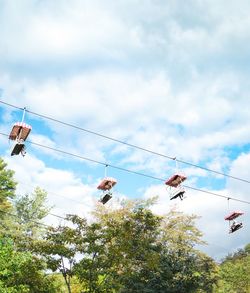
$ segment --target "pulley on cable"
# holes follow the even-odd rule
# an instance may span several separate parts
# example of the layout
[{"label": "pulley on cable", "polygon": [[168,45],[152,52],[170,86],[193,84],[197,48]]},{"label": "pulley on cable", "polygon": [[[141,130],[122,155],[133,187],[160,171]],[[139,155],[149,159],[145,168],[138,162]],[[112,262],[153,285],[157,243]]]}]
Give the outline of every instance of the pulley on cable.
[{"label": "pulley on cable", "polygon": [[179,197],[182,201],[184,196],[185,190],[181,185],[187,178],[184,174],[184,173],[179,170],[177,165],[177,161],[176,158],[174,159],[176,162],[176,171],[174,175],[173,175],[168,179],[167,179],[165,183],[168,187],[167,189],[170,195],[170,201]]},{"label": "pulley on cable", "polygon": [[102,204],[106,204],[112,197],[112,193],[111,191],[114,186],[115,184],[116,186],[117,181],[116,179],[111,177],[107,177],[107,169],[108,165],[106,165],[105,168],[105,176],[97,187],[97,189],[102,190],[103,192],[102,197],[101,195],[100,201]]},{"label": "pulley on cable", "polygon": [[32,127],[29,125],[23,122],[24,121],[25,111],[26,109],[24,108],[23,112],[22,121],[20,122],[16,122],[13,126],[9,136],[9,139],[14,141],[14,145],[11,152],[11,156],[16,155],[22,154],[22,156],[25,156],[26,152],[26,148],[24,143],[28,136],[31,131]]}]

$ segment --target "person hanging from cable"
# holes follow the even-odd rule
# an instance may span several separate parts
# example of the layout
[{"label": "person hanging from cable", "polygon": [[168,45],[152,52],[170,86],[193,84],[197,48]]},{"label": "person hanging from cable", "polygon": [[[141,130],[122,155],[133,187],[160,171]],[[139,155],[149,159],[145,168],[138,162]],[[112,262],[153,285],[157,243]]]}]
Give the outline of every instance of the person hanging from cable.
[{"label": "person hanging from cable", "polygon": [[103,191],[103,195],[100,200],[100,201],[103,205],[107,203],[112,197],[112,193],[111,190],[113,187],[117,182],[115,178],[108,177],[106,176],[108,164],[107,166],[106,164],[105,169],[105,176],[97,187],[97,189],[101,190]]},{"label": "person hanging from cable", "polygon": [[174,159],[176,163],[176,173],[169,178],[165,183],[168,187],[168,190],[170,194],[170,201],[179,197],[182,201],[184,197],[185,189],[181,186],[182,182],[186,180],[187,178],[183,173],[178,170],[178,167],[176,158],[174,158]]},{"label": "person hanging from cable", "polygon": [[24,120],[25,113],[25,109],[24,107],[22,121],[20,122],[16,122],[13,126],[11,131],[9,135],[9,139],[14,141],[14,145],[12,150],[11,152],[11,156],[15,155],[19,155],[21,153],[22,156],[25,156],[26,152],[26,150],[25,143],[24,143],[28,136],[31,131],[32,127],[29,125],[23,122]]},{"label": "person hanging from cable", "polygon": [[[235,211],[229,214],[229,215],[225,217],[225,220],[229,221],[229,233],[232,233],[238,230],[243,227],[243,223],[241,222],[236,222],[236,220],[235,219],[240,216],[244,214],[243,212],[239,211]],[[231,225],[231,221],[233,221],[232,223]]]},{"label": "person hanging from cable", "polygon": [[235,221],[233,221],[232,225],[231,225],[229,233],[232,233],[238,230],[243,227],[243,226],[242,222],[238,223]]}]

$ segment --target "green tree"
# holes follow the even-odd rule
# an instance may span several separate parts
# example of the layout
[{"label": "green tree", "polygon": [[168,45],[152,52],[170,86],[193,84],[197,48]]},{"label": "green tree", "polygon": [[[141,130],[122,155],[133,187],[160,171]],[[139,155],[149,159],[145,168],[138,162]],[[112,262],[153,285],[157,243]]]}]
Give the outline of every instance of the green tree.
[{"label": "green tree", "polygon": [[229,254],[223,261],[220,265],[220,281],[217,290],[218,293],[227,293],[225,292],[234,293],[246,293],[250,292],[250,248],[249,250],[250,245],[248,243],[243,250],[241,249],[232,254]]},{"label": "green tree", "polygon": [[157,234],[157,228],[160,223],[160,218],[153,215],[152,212],[141,209],[134,210],[131,208],[126,207],[110,212],[98,210],[95,214],[96,217],[94,222],[88,224],[86,220],[73,215],[68,215],[67,220],[71,222],[70,227],[60,226],[49,230],[43,240],[35,243],[35,250],[45,257],[48,267],[54,271],[60,271],[64,278],[69,292],[71,292],[71,279],[73,275],[76,275],[82,283],[84,292],[114,292],[122,287],[122,282],[137,270],[141,270],[146,265],[151,268],[155,266],[158,258],[157,246],[155,243],[155,238]]},{"label": "green tree", "polygon": [[54,272],[60,272],[64,279],[68,292],[71,293],[71,280],[73,276],[73,266],[76,262],[76,254],[80,252],[79,245],[80,247],[84,244],[85,238],[85,231],[87,223],[85,219],[81,219],[81,218],[74,215],[67,215],[65,219],[72,223],[76,227],[61,226],[60,224],[57,228],[51,227],[48,229],[46,234],[42,240],[35,241],[33,244],[33,251],[43,257],[47,264],[47,267]]},{"label": "green tree", "polygon": [[7,169],[7,164],[2,160],[4,159],[0,158],[0,222],[0,233],[5,233],[11,223],[12,220],[10,219],[12,210],[12,205],[10,200],[14,199],[15,197],[15,192],[17,183],[15,182],[14,177],[14,171]]},{"label": "green tree", "polygon": [[29,236],[33,238],[38,238],[41,233],[44,230],[42,225],[42,220],[48,215],[51,208],[47,206],[46,199],[47,199],[47,195],[46,191],[41,189],[37,187],[32,194],[26,194],[23,196],[19,196],[14,202],[15,212],[16,216],[16,222],[19,226],[19,231],[20,229],[25,236]]},{"label": "green tree", "polygon": [[156,237],[156,241],[160,243],[159,260],[158,264],[154,270],[150,270],[146,267],[138,273],[133,275],[121,292],[159,292],[179,293],[198,292],[212,292],[213,283],[217,280],[217,268],[213,260],[199,251],[195,249],[195,245],[204,243],[201,239],[202,234],[195,226],[195,216],[190,216],[176,211],[172,211],[162,218],[160,228]]},{"label": "green tree", "polygon": [[[129,202],[121,208],[113,210],[101,206],[95,212],[95,222],[93,227],[93,234],[90,238],[94,242],[89,246],[95,249],[88,251],[83,251],[89,258],[83,258],[76,266],[78,270],[77,275],[85,284],[89,284],[88,288],[85,292],[113,292],[112,288],[121,293],[138,292],[177,292],[212,292],[212,288],[217,279],[217,267],[213,260],[195,248],[197,244],[203,244],[201,232],[195,226],[196,216],[188,216],[174,210],[164,217],[159,217],[153,214],[148,208],[149,203],[145,202]],[[92,288],[90,285],[90,280],[88,274],[91,270],[92,279]]]},{"label": "green tree", "polygon": [[14,229],[11,229],[12,228],[14,224],[13,217],[13,207],[11,202],[15,197],[15,192],[17,183],[15,182],[14,177],[14,171],[8,169],[6,164],[3,159],[0,158],[0,237],[2,238],[6,236],[8,237],[12,235],[12,230],[16,232]]},{"label": "green tree", "polygon": [[36,243],[36,247],[46,259],[49,267],[54,271],[60,271],[63,275],[68,288],[68,292],[71,292],[71,277],[76,276],[82,284],[83,292],[94,293],[109,292],[132,293],[166,293],[211,292],[217,277],[217,267],[212,259],[196,249],[196,244],[203,244],[201,232],[195,226],[195,216],[190,216],[174,211],[163,217],[155,216],[145,202],[127,202],[121,208],[109,209],[99,204],[94,213],[94,218],[90,224],[84,219],[74,215],[67,216],[69,226],[60,226],[49,230],[45,238],[40,243]]},{"label": "green tree", "polygon": [[15,196],[15,192],[17,183],[15,182],[14,177],[14,171],[7,169],[7,164],[2,160],[4,159],[0,158],[0,208],[3,209],[3,208],[8,209],[12,206],[11,205],[9,201],[9,199],[13,199]]},{"label": "green tree", "polygon": [[34,293],[56,293],[58,288],[55,285],[53,278],[47,276],[42,272],[45,268],[44,263],[38,259],[33,256],[30,252],[20,252],[15,250],[14,245],[12,239],[8,238],[1,238],[0,243],[0,292],[7,293],[27,293],[25,292]]},{"label": "green tree", "polygon": [[46,193],[42,190],[38,188],[30,195],[26,195],[17,199],[15,193],[16,183],[13,178],[14,172],[8,169],[6,163],[0,158],[0,248],[0,292],[6,293],[15,292],[48,293],[59,292],[52,276],[47,276],[44,272],[47,268],[45,262],[30,252],[32,241],[39,236],[42,231],[40,224],[43,218],[47,215],[49,210],[46,206]]},{"label": "green tree", "polygon": [[[238,259],[234,261],[235,262],[230,261],[223,263],[220,267],[220,275],[222,280],[221,284],[223,289],[225,287],[228,289],[229,287],[231,291],[235,293],[246,293],[250,292],[250,256],[247,256],[242,259]],[[222,288],[220,292],[224,292]]]},{"label": "green tree", "polygon": [[85,246],[82,252],[85,256],[75,267],[76,274],[79,278],[86,286],[85,292],[112,292],[120,290],[134,275],[146,268],[153,269],[157,266],[159,249],[155,240],[157,235],[157,230],[160,224],[161,218],[156,216],[149,210],[129,204],[119,209],[113,210],[108,210],[104,207],[100,208],[95,211],[95,222],[89,226],[86,232],[86,239],[90,243]]},{"label": "green tree", "polygon": [[167,268],[167,272],[171,272],[167,284],[169,292],[175,292],[182,293],[194,292],[197,290],[204,290],[204,292],[212,292],[213,283],[215,283],[217,279],[217,268],[213,260],[195,248],[198,245],[205,244],[202,238],[202,234],[195,225],[195,222],[198,216],[192,215],[186,215],[181,212],[173,210],[165,216],[162,222],[162,226],[161,241],[165,248],[163,251],[163,255],[166,260],[162,263],[168,267],[163,269],[163,273]]}]

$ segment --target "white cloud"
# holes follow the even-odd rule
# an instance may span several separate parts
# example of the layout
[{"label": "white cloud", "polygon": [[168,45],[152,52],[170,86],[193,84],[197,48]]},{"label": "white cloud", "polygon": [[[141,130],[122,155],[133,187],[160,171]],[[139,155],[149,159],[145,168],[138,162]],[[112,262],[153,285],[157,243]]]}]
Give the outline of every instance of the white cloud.
[{"label": "white cloud", "polygon": [[247,182],[239,181],[232,179],[228,180],[227,184],[227,188],[231,190],[233,194],[237,194],[244,200],[249,201],[249,183],[250,179],[249,177],[250,171],[249,162],[250,158],[250,154],[249,152],[245,153],[243,152],[234,160],[231,166],[230,175],[234,177],[235,177],[241,178]]},{"label": "white cloud", "polygon": [[[248,184],[235,180],[231,179],[228,184],[227,189],[219,190],[211,189],[207,189],[208,192],[211,192],[216,194],[225,196],[227,198],[222,198],[218,196],[198,191],[191,190],[186,187],[186,198],[182,201],[178,200],[180,199],[169,201],[169,194],[164,184],[160,185],[153,185],[147,188],[144,192],[144,197],[148,198],[158,195],[158,202],[153,206],[152,210],[158,214],[166,214],[171,208],[176,207],[182,211],[189,214],[195,214],[202,217],[197,221],[197,225],[204,235],[204,240],[206,240],[208,244],[207,246],[200,248],[218,260],[220,259],[230,252],[243,247],[249,242],[248,236],[250,232],[249,222],[250,206],[246,204],[232,200],[227,200],[228,197],[249,201],[248,190]],[[230,174],[243,178],[248,178],[249,170],[249,154],[243,154],[233,162]],[[226,222],[223,218],[233,211],[239,211],[244,211],[244,215],[238,220],[243,222],[243,228],[233,234],[229,234],[228,222]],[[187,186],[190,186],[189,182],[185,182]]]},{"label": "white cloud", "polygon": [[64,216],[71,213],[83,216],[88,216],[94,205],[96,196],[96,188],[93,183],[91,184],[82,182],[82,178],[76,177],[72,172],[49,167],[42,161],[28,154],[24,158],[20,156],[10,157],[12,158],[6,157],[4,159],[8,164],[8,168],[15,170],[15,177],[18,183],[19,183],[17,191],[18,194],[31,193],[38,186],[48,192],[48,202],[49,206],[53,206],[52,213]]},{"label": "white cloud", "polygon": [[[181,1],[146,1],[143,5],[138,1],[127,0],[118,2],[94,0],[90,2],[76,0],[70,1],[40,1],[24,0],[21,4],[2,0],[0,16],[5,25],[0,27],[1,40],[0,83],[1,98],[14,105],[70,123],[147,149],[223,172],[228,169],[237,177],[248,178],[248,155],[240,152],[248,147],[250,128],[249,86],[248,75],[249,47],[245,41],[248,37],[249,18],[247,14],[250,4],[242,0],[236,4],[223,1],[194,1],[188,4]],[[112,141],[26,113],[26,121],[34,127],[29,138],[34,142],[82,156],[147,173],[163,178],[175,171],[174,162],[148,153],[120,145]],[[71,170],[73,162],[79,163],[78,159],[43,149],[38,153],[36,147],[28,146],[27,157],[13,157],[7,159],[21,181],[28,185],[36,184],[49,189],[53,193],[66,196],[70,193],[72,198],[92,206],[95,195],[95,179],[98,175],[83,174],[87,183],[82,183],[79,170]],[[180,205],[187,211],[201,212],[204,216],[200,222],[211,242],[216,242],[217,229],[222,232],[225,223],[221,220],[224,201],[219,199],[211,201],[204,194],[201,201],[194,200],[198,208],[192,207],[196,191]],[[220,179],[204,171],[180,164],[189,178],[188,184],[194,186],[201,185],[216,191]],[[247,185],[227,179],[220,190],[247,199]],[[10,107],[5,107],[2,116],[1,132],[8,134],[13,122],[21,119],[22,112],[11,112]],[[151,186],[144,195],[159,193],[161,203],[156,209],[163,212],[170,204],[162,187]],[[70,207],[55,196],[50,198],[59,214]],[[0,141],[4,154],[8,152],[7,137]],[[86,208],[76,204],[69,209],[81,213]],[[237,159],[233,161],[231,150],[236,153]],[[234,240],[229,249],[240,242]],[[209,211],[214,206],[214,218]],[[245,239],[242,228],[240,240]]]},{"label": "white cloud", "polygon": [[[221,96],[228,82],[232,83],[232,77],[217,80],[218,86],[208,89],[213,80],[194,79],[199,85],[184,89],[185,93],[174,94],[169,77],[162,72],[155,76],[148,76],[139,72],[133,73],[115,72],[110,71],[96,71],[89,74],[77,75],[62,81],[54,79],[41,83],[22,81],[15,82],[5,76],[2,81],[5,89],[4,97],[8,98],[11,103],[20,106],[25,106],[32,111],[39,113],[107,135],[161,153],[188,161],[213,160],[217,157],[221,157],[224,147],[242,145],[249,141],[250,126],[248,100],[244,97],[240,97],[236,100]],[[53,132],[55,145],[61,145],[66,149],[79,154],[78,148],[82,149],[80,154],[91,157],[92,153],[99,161],[105,161],[103,150],[114,143],[56,123],[46,121]],[[132,152],[124,161],[139,163],[148,160],[148,155]],[[155,167],[151,165],[151,169],[157,170],[162,164],[155,160]],[[27,119],[35,117],[31,115],[26,115]],[[22,100],[23,105],[20,105],[20,95]],[[40,134],[34,129],[36,136]]]},{"label": "white cloud", "polygon": [[49,147],[54,148],[55,146],[54,140],[53,142],[48,136],[47,136],[39,134],[34,134],[32,133],[31,139],[30,139],[32,143],[34,141],[35,143],[48,146]]},{"label": "white cloud", "polygon": [[[2,14],[7,25],[1,28],[3,45],[1,50],[7,57],[9,62],[18,62],[27,59],[31,62],[46,60],[54,61],[62,58],[76,59],[80,57],[86,59],[94,56],[97,58],[103,55],[112,58],[122,55],[119,51],[125,45],[137,46],[137,42],[135,34],[117,17],[116,13],[106,7],[103,2],[95,1],[90,2],[74,1],[70,3],[63,1],[55,1],[53,4],[46,1],[44,3],[31,1],[25,1],[21,4],[17,3],[13,4],[5,1]],[[8,35],[11,28],[12,34]],[[17,42],[22,45],[16,46]]]}]

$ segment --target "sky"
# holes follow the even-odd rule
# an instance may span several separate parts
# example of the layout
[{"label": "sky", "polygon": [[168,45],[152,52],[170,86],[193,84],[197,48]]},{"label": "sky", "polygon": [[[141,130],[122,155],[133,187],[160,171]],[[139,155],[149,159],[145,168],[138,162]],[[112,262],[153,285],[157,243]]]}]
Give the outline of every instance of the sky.
[{"label": "sky", "polygon": [[[166,0],[101,0],[54,0],[30,0],[14,1],[0,0],[0,155],[15,172],[15,177],[19,184],[17,190],[20,195],[32,192],[37,185],[48,192],[48,205],[54,206],[50,212],[63,217],[71,212],[87,218],[102,194],[96,187],[105,175],[118,179],[111,200],[107,205],[115,206],[125,199],[145,199],[158,196],[157,202],[152,208],[155,213],[164,214],[174,207],[186,213],[198,215],[197,225],[202,232],[207,245],[201,249],[217,260],[249,243],[250,227],[250,204],[226,199],[230,197],[249,202],[250,146],[250,84],[249,79],[250,45],[250,2],[245,0],[232,1],[220,0]],[[12,144],[7,139],[14,123],[22,120],[23,108],[27,109],[23,120],[33,127],[28,139],[26,156],[10,156]],[[187,175],[184,201],[170,199],[164,180],[178,171]],[[228,224],[223,218],[234,210],[243,211],[242,221],[244,227],[233,234],[228,234]],[[238,180],[189,165],[194,165],[246,180]],[[166,156],[162,156],[131,147],[127,143]],[[47,221],[54,224],[58,222],[57,218],[51,216]],[[153,177],[145,177],[122,169],[145,174]],[[178,163],[170,159],[174,158],[191,164]],[[109,137],[126,143],[122,144],[104,137]]]}]

